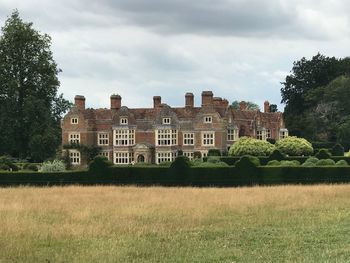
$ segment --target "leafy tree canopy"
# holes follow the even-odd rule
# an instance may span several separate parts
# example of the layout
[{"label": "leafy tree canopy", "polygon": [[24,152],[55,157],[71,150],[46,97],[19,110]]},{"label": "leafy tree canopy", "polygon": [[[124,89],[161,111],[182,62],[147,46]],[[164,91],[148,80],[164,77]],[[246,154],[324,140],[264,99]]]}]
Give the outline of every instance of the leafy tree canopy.
[{"label": "leafy tree canopy", "polygon": [[0,154],[9,154],[16,157],[29,158],[39,161],[52,157],[61,141],[60,121],[62,114],[68,110],[70,103],[64,99],[62,94],[58,95],[57,93],[60,83],[57,76],[60,71],[54,59],[50,49],[51,43],[51,38],[46,34],[41,34],[32,27],[32,23],[23,22],[19,15],[19,13],[16,9],[9,18],[5,22],[0,39],[0,150]]},{"label": "leafy tree canopy", "polygon": [[287,76],[281,90],[282,102],[286,104],[284,112],[284,118],[290,134],[306,138],[313,141],[337,141],[350,144],[349,136],[347,142],[342,139],[347,136],[345,131],[350,114],[350,110],[345,106],[349,103],[350,93],[350,82],[349,78],[350,68],[350,58],[339,59],[334,57],[328,57],[318,54],[310,60],[303,58],[299,61],[294,62],[291,74]]}]

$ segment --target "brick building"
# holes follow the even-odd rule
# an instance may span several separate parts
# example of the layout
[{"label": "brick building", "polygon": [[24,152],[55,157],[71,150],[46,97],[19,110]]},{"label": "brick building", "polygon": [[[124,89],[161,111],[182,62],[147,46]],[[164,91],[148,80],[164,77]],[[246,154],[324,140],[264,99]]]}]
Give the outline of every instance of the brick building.
[{"label": "brick building", "polygon": [[[232,109],[226,99],[214,97],[212,91],[202,91],[201,106],[197,108],[194,104],[194,96],[191,92],[185,94],[184,107],[172,107],[161,102],[161,97],[153,96],[153,108],[138,108],[134,109],[123,106],[120,95],[111,95],[110,100],[110,109],[97,109],[85,108],[85,98],[79,95],[75,96],[75,105],[63,119],[62,124],[62,141],[63,145],[74,143],[82,145],[93,145],[102,147],[101,153],[116,164],[128,164],[134,162],[140,162],[157,163],[174,160],[179,150],[182,150],[184,155],[193,158],[194,152],[200,152],[205,157],[209,149],[218,149],[225,152],[240,136],[249,136],[264,140],[268,138],[279,139],[288,135],[283,122],[282,113],[269,111],[269,102],[264,102],[264,113],[257,110],[247,110],[245,103],[241,101],[239,110]],[[86,164],[78,150],[70,149],[69,155],[73,165]]]}]

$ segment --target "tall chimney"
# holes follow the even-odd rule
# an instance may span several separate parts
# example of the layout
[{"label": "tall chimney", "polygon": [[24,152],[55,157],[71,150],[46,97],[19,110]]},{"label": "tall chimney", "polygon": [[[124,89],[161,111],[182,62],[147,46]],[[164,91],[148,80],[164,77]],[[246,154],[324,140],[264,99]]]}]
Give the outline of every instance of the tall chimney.
[{"label": "tall chimney", "polygon": [[270,112],[270,103],[267,101],[265,101],[264,104],[264,112],[266,113]]},{"label": "tall chimney", "polygon": [[76,108],[78,108],[80,110],[84,110],[85,108],[85,97],[81,95],[76,95],[74,99],[75,99],[75,104]]},{"label": "tall chimney", "polygon": [[202,94],[202,107],[209,106],[213,105],[213,95],[212,91],[203,91]]},{"label": "tall chimney", "polygon": [[241,101],[239,104],[240,110],[242,111],[247,109],[247,105],[245,101]]},{"label": "tall chimney", "polygon": [[161,97],[159,96],[154,96],[153,99],[153,104],[154,108],[159,108],[161,105]]},{"label": "tall chimney", "polygon": [[110,108],[113,109],[117,110],[121,108],[121,96],[117,94],[114,94],[110,96]]},{"label": "tall chimney", "polygon": [[194,97],[193,93],[186,93],[185,96],[185,107],[188,108],[193,108],[194,106]]}]

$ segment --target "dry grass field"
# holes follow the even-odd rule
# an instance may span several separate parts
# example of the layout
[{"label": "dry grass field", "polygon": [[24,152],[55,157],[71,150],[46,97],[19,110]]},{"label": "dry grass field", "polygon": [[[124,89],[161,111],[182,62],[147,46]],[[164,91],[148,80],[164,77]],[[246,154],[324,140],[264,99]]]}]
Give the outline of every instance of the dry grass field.
[{"label": "dry grass field", "polygon": [[317,186],[293,186],[234,188],[170,188],[152,187],[148,188],[126,187],[62,187],[40,188],[29,187],[11,188],[0,188],[0,262],[272,262],[350,262],[350,185],[319,185]]}]

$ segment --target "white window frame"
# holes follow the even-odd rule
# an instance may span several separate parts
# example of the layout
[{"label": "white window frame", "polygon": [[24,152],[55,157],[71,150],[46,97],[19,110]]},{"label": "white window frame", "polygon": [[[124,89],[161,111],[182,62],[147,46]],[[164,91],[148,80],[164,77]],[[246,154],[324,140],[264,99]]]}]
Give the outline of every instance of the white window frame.
[{"label": "white window frame", "polygon": [[109,143],[109,133],[107,132],[99,132],[97,138],[97,144],[100,146],[105,146],[107,145],[108,147]]},{"label": "white window frame", "polygon": [[127,165],[132,163],[133,161],[134,163],[134,156],[132,152],[124,151],[114,151],[113,156],[113,162],[114,164],[123,165]]},{"label": "white window frame", "polygon": [[155,131],[155,142],[156,146],[171,146],[178,145],[178,130],[174,129],[159,129]]},{"label": "white window frame", "polygon": [[212,116],[204,116],[204,123],[212,123]]},{"label": "white window frame", "polygon": [[69,143],[72,144],[80,144],[80,133],[76,133],[76,132],[74,133],[69,133]]},{"label": "white window frame", "polygon": [[201,135],[202,139],[201,137],[202,146],[215,146],[215,132],[213,131],[203,131]]},{"label": "white window frame", "polygon": [[189,160],[193,160],[194,156],[194,152],[192,151],[183,151],[183,155],[187,157]]},{"label": "white window frame", "polygon": [[266,130],[257,130],[256,133],[256,139],[261,140],[266,140]]},{"label": "white window frame", "polygon": [[171,124],[171,118],[170,117],[166,117],[162,119],[162,124],[166,124],[167,125]]},{"label": "white window frame", "polygon": [[128,118],[126,117],[121,117],[120,120],[120,125],[128,125]]},{"label": "white window frame", "polygon": [[195,136],[194,132],[183,132],[183,145],[194,145],[195,140]]},{"label": "white window frame", "polygon": [[272,132],[271,134],[271,129],[266,129],[266,139],[267,139],[271,138]]},{"label": "white window frame", "polygon": [[228,129],[227,132],[227,141],[237,141],[239,137],[239,130],[237,129]]},{"label": "white window frame", "polygon": [[81,155],[79,151],[77,150],[69,150],[69,154],[70,162],[72,165],[80,165],[81,161]]},{"label": "white window frame", "polygon": [[71,120],[71,124],[74,124],[75,125],[79,123],[79,118],[77,117],[73,117],[69,120]]},{"label": "white window frame", "polygon": [[279,132],[279,139],[283,139],[289,136],[288,131],[287,129],[281,129]]},{"label": "white window frame", "polygon": [[174,161],[177,156],[177,152],[175,151],[159,151],[161,152],[156,152],[156,164],[158,164],[162,162],[170,162]]},{"label": "white window frame", "polygon": [[135,144],[135,130],[133,129],[117,129],[113,130],[113,145],[116,146],[131,146]]}]

